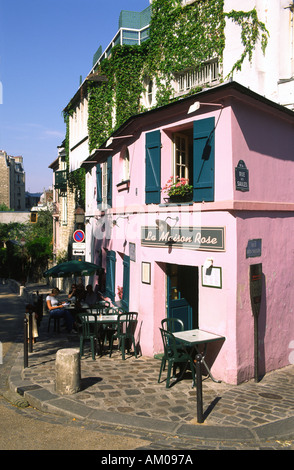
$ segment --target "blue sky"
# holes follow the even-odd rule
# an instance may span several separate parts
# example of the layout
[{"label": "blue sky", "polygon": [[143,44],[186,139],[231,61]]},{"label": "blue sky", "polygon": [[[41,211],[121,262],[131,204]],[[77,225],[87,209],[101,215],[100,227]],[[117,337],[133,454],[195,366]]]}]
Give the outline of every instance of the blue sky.
[{"label": "blue sky", "polygon": [[26,174],[26,190],[32,192],[40,192],[52,185],[52,171],[48,167],[57,157],[57,147],[63,141],[65,134],[65,125],[63,120],[62,111],[79,87],[80,74],[84,79],[91,70],[93,57],[100,44],[105,49],[117,31],[120,10],[141,11],[149,6],[149,0],[0,0],[1,33],[0,38],[0,149],[5,151],[10,155],[22,155],[24,159],[24,167]]}]

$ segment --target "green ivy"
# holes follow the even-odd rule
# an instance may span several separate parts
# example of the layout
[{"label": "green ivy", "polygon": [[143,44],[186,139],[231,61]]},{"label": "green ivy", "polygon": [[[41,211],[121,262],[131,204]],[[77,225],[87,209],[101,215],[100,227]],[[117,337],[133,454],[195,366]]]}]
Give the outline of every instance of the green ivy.
[{"label": "green ivy", "polygon": [[[85,209],[85,172],[84,168],[79,168],[76,170],[71,172],[67,171],[67,179],[68,185],[69,190],[75,193],[76,204],[80,206]],[[64,145],[65,149],[66,161],[67,170],[69,169],[69,117],[73,114],[74,110],[70,108],[64,113],[64,119],[66,126],[66,133]]]},{"label": "green ivy", "polygon": [[[253,52],[260,39],[263,52],[267,44],[268,33],[263,23],[259,21],[255,8],[248,12],[238,11],[224,12],[224,0],[201,0],[182,7],[182,0],[153,0],[151,7],[152,13],[150,28],[150,39],[139,46],[116,46],[112,49],[110,57],[102,61],[95,71],[108,79],[100,83],[90,82],[88,86],[88,122],[89,148],[90,152],[97,148],[108,138],[110,134],[131,116],[143,111],[141,100],[144,78],[148,77],[155,81],[157,89],[156,101],[158,106],[164,105],[177,98],[173,94],[172,82],[175,74],[191,68],[197,68],[204,62],[214,57],[218,57],[221,63],[225,46],[225,27],[226,19],[230,19],[241,27],[241,38],[244,49],[242,55],[234,65],[227,78],[232,76],[235,70],[240,70],[245,58],[252,59]],[[77,173],[72,179],[72,185],[77,184],[81,192],[82,185],[81,181],[83,174]],[[190,94],[199,91],[198,87],[189,91]],[[114,108],[116,115],[112,116]],[[67,146],[67,156],[69,150]]]},{"label": "green ivy", "polygon": [[[240,58],[234,65],[227,78],[233,75],[234,70],[239,70],[246,57],[252,60],[252,54],[261,36],[261,46],[264,52],[267,42],[268,33],[263,23],[259,21],[256,10],[246,12],[238,11],[224,12],[224,0],[200,0],[183,7],[180,0],[153,0],[150,30],[150,39],[140,46],[117,46],[112,49],[111,56],[103,61],[96,71],[107,77],[108,81],[98,85],[93,83],[89,90],[89,118],[88,123],[90,151],[100,146],[112,132],[131,116],[143,110],[140,100],[143,91],[143,80],[146,75],[156,82],[157,92],[156,101],[158,106],[164,105],[175,99],[173,94],[172,81],[175,73],[191,68],[196,68],[206,61],[217,56],[221,62],[225,45],[225,37],[224,33],[226,18],[230,19],[238,24],[241,28],[241,39],[244,46],[244,50]],[[112,113],[115,105],[116,113],[114,123]],[[200,91],[198,87],[189,93]]]}]

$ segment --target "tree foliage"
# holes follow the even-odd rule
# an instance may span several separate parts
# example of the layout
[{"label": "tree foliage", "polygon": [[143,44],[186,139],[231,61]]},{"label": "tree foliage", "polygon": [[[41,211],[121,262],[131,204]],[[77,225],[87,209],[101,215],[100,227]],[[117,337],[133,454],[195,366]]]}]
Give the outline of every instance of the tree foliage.
[{"label": "tree foliage", "polygon": [[24,283],[27,279],[36,280],[41,279],[43,271],[47,268],[48,261],[52,256],[52,213],[48,210],[43,210],[38,213],[38,219],[35,224],[27,223],[16,223],[0,224],[0,277],[7,278],[12,278]]}]

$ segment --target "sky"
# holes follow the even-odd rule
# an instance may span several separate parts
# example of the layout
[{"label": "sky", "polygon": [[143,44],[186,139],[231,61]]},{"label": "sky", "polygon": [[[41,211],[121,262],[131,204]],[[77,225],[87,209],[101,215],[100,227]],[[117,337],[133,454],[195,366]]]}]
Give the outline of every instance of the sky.
[{"label": "sky", "polygon": [[84,80],[92,68],[93,56],[101,44],[103,52],[118,30],[120,10],[142,11],[150,5],[148,0],[0,0],[0,137],[0,149],[13,156],[23,156],[26,179],[26,191],[33,193],[42,192],[52,186],[52,170],[47,167],[58,157],[58,147],[64,139],[66,130],[62,112],[79,87],[81,75]]}]

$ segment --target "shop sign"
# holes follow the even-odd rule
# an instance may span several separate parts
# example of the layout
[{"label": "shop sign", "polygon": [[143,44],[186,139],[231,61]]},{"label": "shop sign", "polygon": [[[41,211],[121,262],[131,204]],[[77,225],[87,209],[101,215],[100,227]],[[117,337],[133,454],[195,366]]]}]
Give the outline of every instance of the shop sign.
[{"label": "shop sign", "polygon": [[143,226],[141,229],[141,243],[143,246],[158,247],[166,247],[171,246],[174,248],[179,248],[195,250],[210,251],[225,251],[225,227],[176,227],[160,228],[156,226]]},{"label": "shop sign", "polygon": [[235,168],[235,172],[236,190],[242,191],[244,192],[249,191],[249,172],[243,160],[239,160],[237,167]]}]

